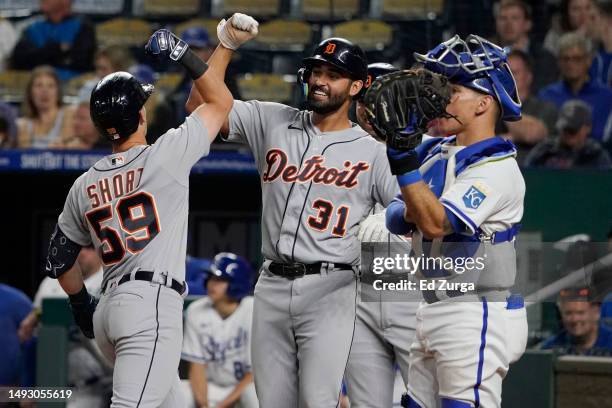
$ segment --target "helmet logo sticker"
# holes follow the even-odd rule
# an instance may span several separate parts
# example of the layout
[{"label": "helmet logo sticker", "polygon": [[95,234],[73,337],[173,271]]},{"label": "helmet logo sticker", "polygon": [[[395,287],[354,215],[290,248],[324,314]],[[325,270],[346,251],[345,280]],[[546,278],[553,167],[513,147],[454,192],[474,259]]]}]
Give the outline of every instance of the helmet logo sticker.
[{"label": "helmet logo sticker", "polygon": [[334,43],[328,43],[324,51],[324,54],[332,54],[334,53],[336,48],[336,44]]}]

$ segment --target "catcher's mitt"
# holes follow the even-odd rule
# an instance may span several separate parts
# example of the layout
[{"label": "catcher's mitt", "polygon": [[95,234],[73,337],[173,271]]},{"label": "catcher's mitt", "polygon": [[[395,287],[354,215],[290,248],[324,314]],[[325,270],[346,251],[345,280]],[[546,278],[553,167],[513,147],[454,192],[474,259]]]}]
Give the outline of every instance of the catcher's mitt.
[{"label": "catcher's mitt", "polygon": [[421,143],[422,135],[426,132],[428,122],[438,117],[452,117],[445,111],[451,96],[451,87],[446,77],[440,75],[424,69],[415,70],[408,70],[400,71],[379,77],[370,87],[364,97],[364,101],[366,114],[376,133],[391,148],[401,150],[413,149]]}]

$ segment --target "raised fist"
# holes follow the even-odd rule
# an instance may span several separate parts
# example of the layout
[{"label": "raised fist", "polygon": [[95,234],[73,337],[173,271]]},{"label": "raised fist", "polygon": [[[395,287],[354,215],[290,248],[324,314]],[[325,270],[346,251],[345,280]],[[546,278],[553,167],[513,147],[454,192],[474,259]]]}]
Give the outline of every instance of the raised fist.
[{"label": "raised fist", "polygon": [[220,21],[217,27],[217,35],[220,42],[223,46],[229,49],[235,50],[241,46],[244,43],[255,37],[258,33],[258,27],[259,23],[252,17],[241,13],[234,13],[227,21],[224,19]]}]

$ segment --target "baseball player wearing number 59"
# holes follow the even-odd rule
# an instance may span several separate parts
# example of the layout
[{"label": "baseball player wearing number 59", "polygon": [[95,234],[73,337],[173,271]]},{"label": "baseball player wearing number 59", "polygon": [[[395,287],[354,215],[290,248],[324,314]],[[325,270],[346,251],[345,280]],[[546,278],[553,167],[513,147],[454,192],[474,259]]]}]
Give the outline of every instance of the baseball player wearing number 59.
[{"label": "baseball player wearing number 59", "polygon": [[[446,269],[420,268],[425,280],[443,276],[447,282],[463,282],[469,278],[475,289],[465,292],[454,290],[423,291],[424,300],[417,311],[416,338],[411,346],[407,408],[436,408],[500,407],[502,383],[511,363],[523,354],[527,337],[527,322],[522,297],[510,294],[516,275],[516,257],[514,242],[523,213],[525,184],[515,159],[516,150],[512,143],[494,135],[497,118],[508,121],[520,120],[521,104],[505,50],[475,35],[469,35],[465,41],[456,36],[423,55],[414,54],[427,71],[396,73],[371,87],[380,89],[379,96],[387,99],[389,109],[402,104],[400,116],[409,111],[405,105],[416,88],[411,78],[424,74],[425,80],[417,97],[417,104],[424,107],[423,95],[427,99],[427,86],[439,82],[448,94],[446,112],[432,123],[440,133],[453,136],[412,143],[410,137],[421,138],[421,116],[412,111],[413,118],[404,132],[390,132],[400,147],[388,146],[388,155],[392,171],[396,176],[403,194],[386,209],[387,227],[396,234],[412,233],[412,247],[415,256],[441,255],[459,260],[458,256],[480,257],[484,269],[472,268],[467,272],[456,267]],[[378,129],[385,129],[385,117],[392,118],[393,113],[375,118]],[[374,96],[366,94],[366,104]],[[428,99],[435,104],[438,96]],[[384,88],[392,91],[384,95]]]},{"label": "baseball player wearing number 59", "polygon": [[336,408],[355,327],[357,287],[356,267],[360,259],[360,243],[357,237],[359,223],[367,217],[377,202],[386,207],[399,190],[389,170],[383,145],[372,138],[362,129],[348,120],[348,110],[361,91],[367,75],[367,64],[363,50],[345,39],[331,38],[320,43],[312,56],[304,59],[304,68],[299,72],[301,81],[308,89],[306,93],[310,110],[302,111],[282,104],[254,101],[235,101],[232,112],[221,130],[227,139],[249,144],[260,174],[263,201],[262,216],[262,248],[265,261],[254,294],[252,353],[254,377],[259,404],[266,408]]},{"label": "baseball player wearing number 59", "polygon": [[[114,363],[112,407],[185,407],[177,371],[181,354],[183,297],[188,292],[184,282],[187,233],[189,178],[191,168],[208,150],[232,107],[232,97],[224,82],[224,73],[233,51],[220,44],[206,64],[190,50],[186,43],[167,30],[157,30],[144,48],[150,56],[180,62],[190,75],[204,100],[178,129],[171,129],[150,146],[146,144],[147,115],[143,105],[153,90],[152,85],[143,85],[128,73],[120,72],[108,75],[97,84],[91,95],[91,116],[98,130],[112,142],[113,153],[102,159],[74,182],[50,242],[46,269],[49,276],[57,278],[68,295],[75,320],[85,335],[96,340],[105,356]],[[90,244],[94,245],[103,262],[102,296],[99,302],[88,293],[75,260],[80,248]],[[256,35],[257,23],[251,17],[234,15],[229,21],[220,23],[220,35],[232,38],[236,47]]]}]

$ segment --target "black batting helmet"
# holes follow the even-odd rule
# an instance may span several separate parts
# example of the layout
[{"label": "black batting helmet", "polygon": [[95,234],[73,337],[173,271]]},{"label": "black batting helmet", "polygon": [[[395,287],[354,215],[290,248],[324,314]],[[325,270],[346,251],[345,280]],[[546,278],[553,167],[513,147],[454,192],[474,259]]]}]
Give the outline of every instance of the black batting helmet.
[{"label": "black batting helmet", "polygon": [[389,63],[372,63],[367,66],[367,77],[363,87],[359,95],[359,99],[362,99],[365,94],[367,90],[375,80],[381,76],[398,71],[400,69]]},{"label": "black batting helmet", "polygon": [[140,83],[134,76],[126,72],[115,72],[104,77],[96,86],[91,93],[90,106],[90,114],[93,122],[99,132],[112,141],[129,136],[137,130],[139,123],[139,112],[153,91],[153,85]]},{"label": "black batting helmet", "polygon": [[302,82],[307,82],[312,66],[317,63],[327,63],[346,73],[354,80],[360,80],[365,82],[367,77],[367,61],[364,51],[357,45],[343,38],[335,37],[324,40],[320,43],[315,50],[312,56],[303,59],[304,69],[301,70]]}]

